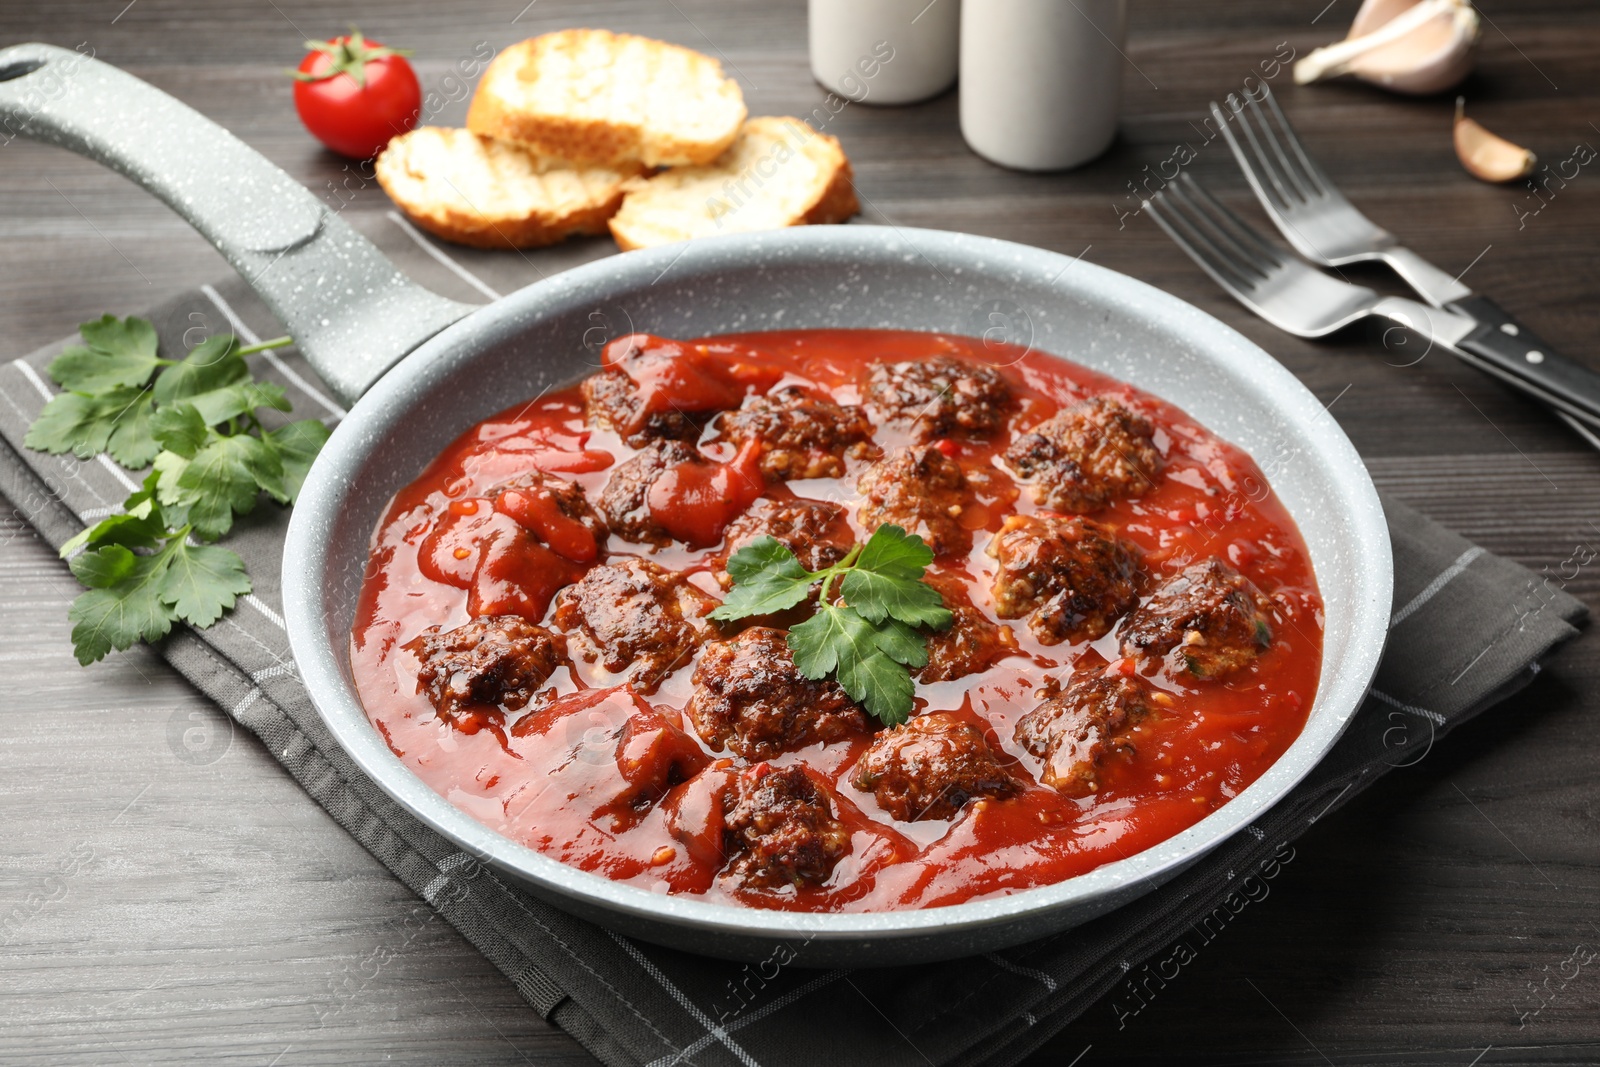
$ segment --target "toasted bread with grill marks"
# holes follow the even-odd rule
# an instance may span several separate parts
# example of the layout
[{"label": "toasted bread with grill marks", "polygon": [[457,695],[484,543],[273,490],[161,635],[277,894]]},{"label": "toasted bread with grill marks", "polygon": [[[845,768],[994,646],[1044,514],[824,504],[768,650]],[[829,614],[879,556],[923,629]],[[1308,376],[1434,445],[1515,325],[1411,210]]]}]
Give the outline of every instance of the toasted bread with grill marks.
[{"label": "toasted bread with grill marks", "polygon": [[817,133],[796,117],[759,117],[748,120],[728,152],[709,165],[673,168],[632,182],[619,212],[610,221],[611,232],[622,249],[635,249],[710,235],[845,221],[859,211],[851,167],[836,138]]},{"label": "toasted bread with grill marks", "polygon": [[642,171],[636,163],[606,167],[577,165],[538,154],[520,146],[483,137],[463,129],[421,127],[393,139],[374,164],[378,183],[414,222],[435,235],[455,243],[488,248],[524,248],[552,244],[574,234],[604,233],[607,220],[619,209],[628,183]]},{"label": "toasted bread with grill marks", "polygon": [[734,140],[747,113],[738,84],[725,76],[718,61],[692,50],[643,37],[594,29],[569,29],[526,40],[503,51],[488,67],[470,104],[467,126],[476,133],[528,146],[540,153],[594,166],[638,163],[648,167],[702,164],[716,159]]}]

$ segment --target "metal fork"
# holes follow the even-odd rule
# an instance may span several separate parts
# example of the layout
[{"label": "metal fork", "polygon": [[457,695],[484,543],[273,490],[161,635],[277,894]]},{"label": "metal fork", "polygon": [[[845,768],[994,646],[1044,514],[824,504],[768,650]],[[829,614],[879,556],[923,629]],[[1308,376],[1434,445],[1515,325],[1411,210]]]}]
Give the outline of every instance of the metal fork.
[{"label": "metal fork", "polygon": [[[1471,289],[1403,245],[1395,236],[1369,219],[1346,198],[1307,153],[1270,90],[1264,83],[1260,94],[1228,95],[1227,104],[1237,123],[1230,123],[1220,104],[1211,102],[1211,112],[1255,192],[1279,230],[1300,254],[1315,263],[1335,268],[1357,262],[1381,261],[1387,264],[1430,304],[1440,308],[1472,296]],[[1233,130],[1236,124],[1248,143],[1248,151]]]},{"label": "metal fork", "polygon": [[[1600,375],[1554,351],[1552,347],[1488,298],[1475,295],[1467,286],[1401,244],[1395,236],[1369,219],[1342,194],[1307,151],[1267,85],[1258,94],[1228,95],[1227,102],[1234,121],[1213,101],[1212,114],[1260,202],[1284,237],[1307,259],[1331,268],[1364,261],[1383,261],[1432,306],[1453,311],[1474,321],[1478,327],[1453,343],[1451,350],[1473,365],[1534,396],[1560,396],[1570,403],[1552,404],[1556,414],[1593,447],[1600,451],[1600,438],[1593,427],[1600,424]],[[1249,144],[1248,151],[1234,131],[1235,124]],[[1574,403],[1582,415],[1571,414]]]},{"label": "metal fork", "polygon": [[1389,296],[1330,277],[1279,249],[1213,197],[1186,172],[1144,204],[1157,223],[1203,270],[1250,310],[1284,331],[1306,338],[1324,337],[1367,317],[1383,317],[1441,344],[1465,361],[1512,384],[1598,431],[1600,420],[1566,398],[1513,375],[1459,347],[1461,341],[1481,327],[1470,317],[1403,298]]}]

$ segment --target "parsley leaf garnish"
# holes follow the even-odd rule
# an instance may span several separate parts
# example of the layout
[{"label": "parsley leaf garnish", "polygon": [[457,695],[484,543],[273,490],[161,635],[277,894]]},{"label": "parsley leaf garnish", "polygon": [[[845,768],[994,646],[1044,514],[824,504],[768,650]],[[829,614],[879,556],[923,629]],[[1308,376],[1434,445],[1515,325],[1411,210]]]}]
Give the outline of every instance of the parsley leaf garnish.
[{"label": "parsley leaf garnish", "polygon": [[148,321],[131,317],[121,320],[108,315],[79,327],[85,346],[70,346],[48,366],[47,373],[67,391],[48,402],[24,440],[28,447],[53,453],[72,452],[84,460],[105,451],[123,465],[136,470],[150,464],[160,450],[149,430],[154,401],[147,385],[158,370],[172,362],[158,357],[155,331]]},{"label": "parsley leaf garnish", "polygon": [[710,615],[714,620],[731,621],[750,616],[769,614],[791,608],[803,602],[820,575],[805,570],[791,550],[770,536],[763,536],[736,552],[728,560],[727,571],[735,584],[725,602]]},{"label": "parsley leaf garnish", "polygon": [[[831,676],[858,702],[887,726],[906,721],[912,708],[914,689],[909,670],[927,664],[926,639],[919,629],[944,630],[953,619],[938,591],[921,580],[934,555],[922,539],[893,524],[879,527],[864,546],[857,546],[841,562],[817,572],[806,571],[791,550],[770,536],[758,538],[730,556],[726,569],[735,584],[725,602],[710,614],[713,619],[728,621],[786,610],[806,601],[813,586],[821,583],[816,614],[791,629],[788,642],[801,675],[817,681]],[[832,596],[836,580],[843,603]]]},{"label": "parsley leaf garnish", "polygon": [[309,472],[311,464],[331,434],[327,426],[319,420],[308,419],[294,422],[264,434],[264,440],[276,451],[281,467],[281,478],[274,482],[263,482],[263,487],[279,504],[290,504],[295,500]]},{"label": "parsley leaf garnish", "polygon": [[46,370],[66,391],[48,402],[24,440],[29,448],[88,459],[102,452],[129,469],[151,468],[141,487],[125,500],[121,510],[70,539],[60,551],[85,589],[69,611],[76,657],[86,665],[138,641],[162,639],[177,620],[202,630],[215,622],[252,588],[241,559],[231,550],[206,544],[228,533],[236,516],[251,512],[264,492],[281,504],[292,503],[329,431],[319,420],[304,420],[268,430],[257,415],[263,409],[288,411],[291,407],[281,386],[253,381],[246,355],[291,343],[286,337],[244,348],[230,334],[208,338],[181,360],[161,358],[154,326],[144,319],[107,316],[79,327],[85,345],[68,348]]},{"label": "parsley leaf garnish", "polygon": [[[172,449],[157,461],[157,497],[171,522],[191,525],[199,535],[211,541],[230,531],[235,516],[250,513],[264,487],[282,485],[282,463],[271,442],[248,434],[223,435],[211,429],[198,449],[186,456]],[[164,463],[160,461],[170,454],[179,458]]]},{"label": "parsley leaf garnish", "polygon": [[54,360],[48,369],[50,376],[67,390],[91,394],[103,393],[118,386],[142,390],[156,370],[170,362],[159,358],[156,332],[148,321],[132,317],[120,320],[108,313],[99,320],[80,325],[80,334],[88,347],[70,347]]}]

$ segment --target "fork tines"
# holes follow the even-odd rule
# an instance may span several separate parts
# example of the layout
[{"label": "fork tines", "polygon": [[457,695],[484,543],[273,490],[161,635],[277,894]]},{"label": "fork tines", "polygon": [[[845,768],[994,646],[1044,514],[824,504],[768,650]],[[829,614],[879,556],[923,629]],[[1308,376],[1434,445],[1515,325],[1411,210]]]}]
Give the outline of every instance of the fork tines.
[{"label": "fork tines", "polygon": [[[1290,210],[1299,202],[1306,203],[1336,195],[1333,184],[1306,152],[1269,87],[1263,84],[1259,94],[1244,92],[1243,101],[1237,94],[1229,93],[1227,105],[1247,139],[1259,173],[1267,177],[1270,190],[1264,187],[1262,191],[1272,193],[1278,206]],[[1212,108],[1221,130],[1239,153],[1229,122],[1214,102]]]},{"label": "fork tines", "polygon": [[1151,198],[1146,205],[1158,224],[1188,254],[1219,283],[1234,292],[1254,290],[1285,264],[1285,255],[1266,241],[1259,233],[1218,201],[1187,172]]}]

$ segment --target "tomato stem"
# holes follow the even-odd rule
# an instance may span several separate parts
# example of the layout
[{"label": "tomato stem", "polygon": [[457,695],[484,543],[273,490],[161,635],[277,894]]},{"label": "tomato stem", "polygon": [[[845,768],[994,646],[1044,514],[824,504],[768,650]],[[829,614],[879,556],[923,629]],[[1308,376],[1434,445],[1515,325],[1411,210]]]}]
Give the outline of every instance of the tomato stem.
[{"label": "tomato stem", "polygon": [[325,69],[317,73],[296,70],[291,72],[296,80],[311,82],[327,80],[341,74],[348,74],[360,88],[366,88],[365,66],[368,62],[389,57],[406,57],[411,55],[411,50],[369,44],[360,30],[352,25],[350,34],[327,41],[306,41],[305,45],[308,49],[329,55],[331,61]]}]

